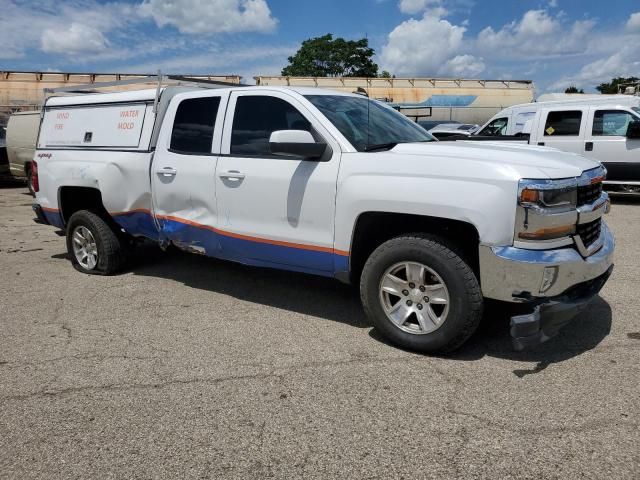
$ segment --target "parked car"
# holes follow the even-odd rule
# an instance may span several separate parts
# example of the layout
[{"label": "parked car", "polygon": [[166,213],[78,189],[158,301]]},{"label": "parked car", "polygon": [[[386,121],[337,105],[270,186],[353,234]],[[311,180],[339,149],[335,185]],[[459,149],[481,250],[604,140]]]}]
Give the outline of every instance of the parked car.
[{"label": "parked car", "polygon": [[10,173],[17,177],[23,177],[27,179],[27,184],[32,195],[34,191],[32,180],[32,161],[34,157],[40,119],[40,111],[30,111],[28,112],[18,112],[11,115],[7,127],[7,153]]},{"label": "parked car", "polygon": [[479,126],[476,124],[459,124],[443,123],[445,124],[440,124],[429,130],[429,133],[440,140],[445,139],[451,139],[452,137],[458,139],[463,139],[471,135]]},{"label": "parked car", "polygon": [[457,122],[441,120],[417,120],[417,122],[416,123],[426,130],[428,131],[446,122],[446,123],[451,124],[456,123],[457,125]]},{"label": "parked car", "polygon": [[147,238],[165,247],[171,244],[191,252],[252,265],[320,275],[359,285],[362,304],[373,325],[386,339],[402,347],[424,352],[449,352],[461,346],[479,325],[485,298],[518,304],[525,312],[512,318],[511,332],[516,349],[544,342],[584,308],[605,283],[613,268],[614,240],[602,217],[608,210],[608,195],[601,190],[604,169],[594,160],[542,147],[437,142],[419,126],[388,106],[362,96],[312,88],[258,87],[219,88],[169,87],[157,90],[48,98],[32,169],[38,221],[65,230],[70,261],[80,273],[113,274],[123,268],[136,238]]},{"label": "parked car", "polygon": [[474,134],[478,140],[494,137],[498,140],[505,140],[509,136],[516,140],[525,140],[532,145],[550,146],[564,151],[577,153],[600,161],[608,171],[606,184],[630,192],[640,193],[640,97],[624,95],[609,95],[598,98],[591,96],[587,98],[526,104],[510,107],[499,112]]}]

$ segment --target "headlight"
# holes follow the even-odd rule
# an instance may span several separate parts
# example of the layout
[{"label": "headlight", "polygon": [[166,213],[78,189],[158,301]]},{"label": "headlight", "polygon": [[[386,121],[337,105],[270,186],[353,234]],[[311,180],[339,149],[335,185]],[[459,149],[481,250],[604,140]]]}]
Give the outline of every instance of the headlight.
[{"label": "headlight", "polygon": [[573,179],[568,181],[551,181],[521,180],[519,186],[519,202],[521,206],[528,207],[557,210],[566,209],[575,209],[577,205],[577,182]]},{"label": "headlight", "polygon": [[576,229],[577,215],[577,179],[563,180],[520,180],[518,194],[518,211],[516,223],[516,239],[523,241],[547,241],[566,238],[574,234]]}]

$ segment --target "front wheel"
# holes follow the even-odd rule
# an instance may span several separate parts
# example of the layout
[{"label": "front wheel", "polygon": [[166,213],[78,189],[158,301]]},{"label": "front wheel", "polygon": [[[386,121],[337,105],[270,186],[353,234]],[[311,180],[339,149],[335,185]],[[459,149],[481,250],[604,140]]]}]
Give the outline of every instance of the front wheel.
[{"label": "front wheel", "polygon": [[73,266],[81,272],[90,274],[109,275],[117,272],[124,266],[126,259],[126,252],[127,248],[125,240],[103,218],[91,211],[81,210],[72,215],[67,226],[67,247]]},{"label": "front wheel", "polygon": [[425,234],[413,234],[392,239],[379,246],[371,255],[365,265],[361,279],[361,298],[365,311],[375,328],[389,341],[403,348],[428,353],[446,353],[457,349],[474,333],[482,317],[483,303],[481,292],[476,276],[466,261],[449,248],[443,239]]}]

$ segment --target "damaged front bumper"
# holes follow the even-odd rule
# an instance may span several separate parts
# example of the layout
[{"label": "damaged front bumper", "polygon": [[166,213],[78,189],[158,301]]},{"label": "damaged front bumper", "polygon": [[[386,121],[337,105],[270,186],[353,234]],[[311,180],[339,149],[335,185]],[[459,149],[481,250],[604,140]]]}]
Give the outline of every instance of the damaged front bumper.
[{"label": "damaged front bumper", "polygon": [[560,328],[568,323],[585,308],[592,298],[597,295],[609,277],[613,269],[613,254],[615,247],[615,241],[608,227],[603,221],[599,241],[602,246],[594,253],[585,257],[577,249],[569,247],[552,250],[531,250],[514,247],[480,247],[480,261],[481,283],[483,295],[487,298],[514,303],[518,303],[531,308],[532,312],[524,315],[517,315],[511,318],[511,334],[514,346],[518,350],[540,344],[557,334]]},{"label": "damaged front bumper", "polygon": [[533,303],[534,309],[532,313],[512,317],[510,331],[513,345],[516,350],[521,350],[538,345],[557,335],[560,329],[585,310],[592,299],[597,295],[608,279],[613,270],[613,264],[605,273],[593,280],[577,285],[561,296],[548,299],[539,299]]}]

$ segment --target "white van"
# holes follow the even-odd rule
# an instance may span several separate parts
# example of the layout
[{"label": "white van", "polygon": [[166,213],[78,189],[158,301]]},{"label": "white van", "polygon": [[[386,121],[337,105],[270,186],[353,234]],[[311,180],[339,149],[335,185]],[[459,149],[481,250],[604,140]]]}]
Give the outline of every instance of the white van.
[{"label": "white van", "polygon": [[608,169],[607,184],[626,186],[633,191],[640,191],[640,97],[624,95],[608,95],[601,98],[588,97],[581,99],[533,103],[513,106],[503,110],[490,119],[475,135],[482,136],[522,136],[529,134],[529,144],[550,146],[564,151],[575,152],[600,161]]}]

